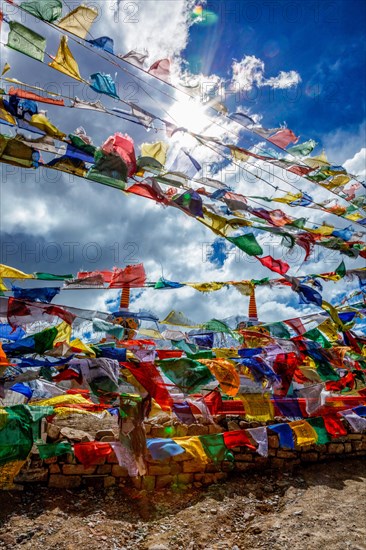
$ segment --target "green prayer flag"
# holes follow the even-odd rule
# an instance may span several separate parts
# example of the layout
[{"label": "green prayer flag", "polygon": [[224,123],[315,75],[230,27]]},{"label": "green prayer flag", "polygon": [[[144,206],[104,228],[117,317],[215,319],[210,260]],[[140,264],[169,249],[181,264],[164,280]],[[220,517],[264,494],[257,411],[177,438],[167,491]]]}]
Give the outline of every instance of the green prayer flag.
[{"label": "green prayer flag", "polygon": [[60,280],[60,281],[68,279],[73,279],[75,275],[70,274],[64,275],[58,275],[40,272],[36,272],[35,274],[35,278],[39,280],[56,281]]},{"label": "green prayer flag", "polygon": [[60,18],[62,14],[62,2],[59,0],[29,0],[31,1],[22,2],[21,7],[24,10],[38,18],[44,21],[53,22]]},{"label": "green prayer flag", "polygon": [[199,439],[207,455],[214,463],[221,462],[225,460],[233,461],[234,457],[232,452],[228,450],[224,442],[223,434],[213,434],[209,435],[199,436]]},{"label": "green prayer flag", "polygon": [[69,134],[69,138],[73,146],[77,148],[82,150],[84,152],[93,156],[94,156],[97,150],[97,149],[94,145],[85,143],[79,136],[73,134]]},{"label": "green prayer flag", "polygon": [[316,370],[320,377],[323,381],[337,381],[341,378],[339,376],[333,368],[330,363],[329,363],[325,361],[320,362],[315,360],[316,366]]},{"label": "green prayer flag", "polygon": [[10,29],[7,46],[26,55],[42,62],[44,61],[44,56],[46,45],[46,39],[28,28],[15,21],[10,21],[9,23]]},{"label": "green prayer flag", "polygon": [[36,444],[39,452],[40,457],[42,460],[66,454],[72,453],[72,447],[70,442],[65,441],[58,442],[49,444],[39,443]]},{"label": "green prayer flag", "polygon": [[306,156],[310,154],[316,146],[316,142],[312,139],[287,149],[286,151],[291,154],[295,156]]},{"label": "green prayer flag", "polygon": [[331,441],[331,438],[326,430],[323,418],[321,417],[316,417],[314,418],[307,418],[306,420],[316,432],[318,437],[317,442],[318,445],[323,445]]},{"label": "green prayer flag", "polygon": [[172,359],[166,359],[158,361],[157,363],[165,375],[184,393],[193,393],[198,390],[201,386],[215,380],[209,369],[204,365],[198,362],[188,358],[174,358]]},{"label": "green prayer flag", "polygon": [[341,278],[343,278],[346,274],[346,267],[343,260],[342,260],[339,266],[336,268],[335,273]]},{"label": "green prayer flag", "polygon": [[35,352],[41,354],[48,350],[52,349],[53,345],[53,341],[54,341],[58,333],[57,328],[53,327],[54,328],[46,329],[33,335],[35,343]]},{"label": "green prayer flag", "polygon": [[305,228],[306,220],[305,218],[294,219],[291,223],[286,224],[286,225],[295,227],[301,229]]},{"label": "green prayer flag", "polygon": [[4,409],[7,414],[7,422],[0,431],[0,465],[16,460],[22,460],[26,459],[32,447],[35,438],[39,435],[40,421],[43,417],[53,413],[53,407],[32,407],[25,405],[15,405]]},{"label": "green prayer flag", "polygon": [[304,337],[316,342],[320,344],[323,348],[327,349],[332,347],[332,345],[322,332],[319,329],[315,328],[303,334]]},{"label": "green prayer flag", "polygon": [[258,243],[254,235],[251,233],[247,235],[243,235],[236,237],[228,237],[228,240],[233,244],[246,253],[251,256],[257,256],[263,254],[263,249]]},{"label": "green prayer flag", "polygon": [[266,325],[266,326],[269,330],[271,336],[278,338],[282,338],[287,339],[291,338],[290,332],[289,332],[284,323],[280,322],[277,322]]}]

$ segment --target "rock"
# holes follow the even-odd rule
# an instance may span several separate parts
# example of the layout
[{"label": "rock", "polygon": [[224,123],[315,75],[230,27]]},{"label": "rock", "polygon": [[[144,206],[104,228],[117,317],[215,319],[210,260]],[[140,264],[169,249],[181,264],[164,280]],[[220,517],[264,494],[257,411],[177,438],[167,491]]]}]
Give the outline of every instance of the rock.
[{"label": "rock", "polygon": [[104,436],[99,440],[102,442],[112,442],[117,440],[115,436]]},{"label": "rock", "polygon": [[240,429],[240,427],[238,423],[233,421],[228,421],[228,430],[231,431],[235,431]]},{"label": "rock", "polygon": [[70,489],[79,487],[81,483],[81,476],[68,476],[56,474],[54,475],[50,475],[48,486],[50,487],[64,489]]},{"label": "rock", "polygon": [[55,441],[59,439],[61,431],[61,428],[55,424],[49,423],[48,422],[46,431],[47,433],[47,437],[51,439],[53,441]]},{"label": "rock", "polygon": [[112,429],[106,429],[102,430],[96,431],[95,440],[102,441],[104,437],[111,437],[114,439],[105,440],[108,441],[115,441],[116,439],[114,432]]},{"label": "rock", "polygon": [[17,483],[38,483],[46,481],[48,476],[48,472],[47,468],[31,468],[27,470],[21,470],[14,480]]},{"label": "rock", "polygon": [[72,441],[82,442],[93,441],[94,438],[87,432],[73,428],[63,427],[61,430],[61,435]]},{"label": "rock", "polygon": [[169,547],[163,544],[153,544],[149,546],[148,545],[148,550],[169,550]]}]

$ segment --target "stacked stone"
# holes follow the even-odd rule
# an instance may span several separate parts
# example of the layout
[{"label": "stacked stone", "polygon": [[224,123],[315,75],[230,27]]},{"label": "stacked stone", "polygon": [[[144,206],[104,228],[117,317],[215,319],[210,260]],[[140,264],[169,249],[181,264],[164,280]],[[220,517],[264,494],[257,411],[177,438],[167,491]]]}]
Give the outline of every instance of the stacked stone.
[{"label": "stacked stone", "polygon": [[[113,487],[132,487],[139,490],[151,491],[168,487],[199,487],[225,479],[230,471],[242,472],[269,469],[277,469],[287,471],[302,463],[313,463],[346,457],[355,457],[366,456],[366,434],[349,433],[345,436],[333,440],[325,445],[310,445],[288,449],[280,448],[278,435],[269,433],[268,438],[268,457],[264,457],[246,447],[233,448],[234,462],[211,463],[204,465],[186,452],[163,461],[157,461],[147,457],[147,472],[145,476],[133,478],[128,475],[128,471],[119,465],[116,455],[112,452],[108,457],[99,459],[97,463],[87,468],[72,455],[67,455],[41,460],[35,447],[27,463],[15,479],[15,483],[23,485],[30,483],[41,483],[50,487],[65,489],[84,487],[106,488]],[[185,435],[204,435],[208,433],[219,433],[223,429],[217,425],[193,425],[188,427],[182,426]],[[103,441],[115,439],[112,433],[102,431],[98,434]],[[154,433],[155,437],[173,437],[165,432]],[[82,437],[83,432],[73,431],[73,437]],[[237,426],[229,425],[232,429]]]}]

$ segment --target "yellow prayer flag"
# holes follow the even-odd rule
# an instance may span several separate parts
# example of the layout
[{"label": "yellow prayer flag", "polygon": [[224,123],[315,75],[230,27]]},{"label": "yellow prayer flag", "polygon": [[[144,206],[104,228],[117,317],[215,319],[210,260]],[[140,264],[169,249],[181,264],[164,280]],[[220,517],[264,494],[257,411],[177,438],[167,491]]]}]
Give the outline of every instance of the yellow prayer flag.
[{"label": "yellow prayer flag", "polygon": [[288,204],[297,200],[301,199],[303,195],[302,193],[292,194],[294,193],[288,193],[284,196],[279,198],[276,198],[272,199],[272,201],[277,202]]},{"label": "yellow prayer flag", "polygon": [[246,162],[249,160],[250,156],[244,152],[237,148],[233,147],[230,148],[230,149],[232,157],[236,160],[244,162]]},{"label": "yellow prayer flag", "polygon": [[1,278],[0,279],[0,292],[3,292],[8,290],[8,289]]},{"label": "yellow prayer flag", "polygon": [[58,22],[57,26],[62,29],[75,35],[83,39],[85,39],[94,21],[98,15],[98,11],[96,9],[92,8],[82,5],[80,5],[68,14]]},{"label": "yellow prayer flag", "polygon": [[205,283],[184,283],[185,285],[195,289],[196,290],[202,292],[211,292],[219,290],[223,288],[226,284],[227,283],[213,282],[209,282]]},{"label": "yellow prayer flag", "polygon": [[323,186],[329,188],[327,189],[332,189],[342,185],[346,185],[351,179],[352,178],[346,175],[340,174],[335,176],[330,180],[332,181],[326,181],[322,182]]},{"label": "yellow prayer flag", "polygon": [[0,489],[8,491],[13,490],[20,487],[14,483],[14,479],[19,473],[24,464],[28,461],[26,460],[16,460],[7,463],[0,466]]},{"label": "yellow prayer flag", "polygon": [[313,157],[309,157],[305,159],[304,158],[304,163],[311,167],[315,169],[319,167],[328,166],[330,165],[325,152],[324,149],[321,154],[317,156]]},{"label": "yellow prayer flag", "polygon": [[331,235],[334,230],[334,226],[324,224],[315,229],[312,229],[308,228],[307,231],[316,234],[320,234],[324,236],[328,236]]},{"label": "yellow prayer flag", "polygon": [[257,421],[264,422],[272,420],[274,417],[273,406],[270,400],[269,395],[265,394],[247,394],[238,396],[243,402],[245,411],[245,416],[246,420],[251,421]]},{"label": "yellow prayer flag", "polygon": [[337,342],[338,340],[338,332],[334,324],[331,320],[332,319],[328,319],[317,327],[331,342]]},{"label": "yellow prayer flag", "polygon": [[21,271],[6,265],[2,264],[0,264],[0,278],[21,279],[33,279],[36,277],[32,274],[26,274]]},{"label": "yellow prayer flag", "polygon": [[342,331],[345,329],[344,325],[341,320],[335,307],[331,305],[331,304],[324,300],[322,302],[322,306],[321,306],[324,310],[328,312],[331,318],[339,330]]},{"label": "yellow prayer flag", "polygon": [[70,342],[71,335],[72,331],[72,326],[64,321],[63,322],[56,326],[57,331],[57,335],[54,341],[53,342],[53,347],[55,347],[57,343],[58,344],[65,342],[69,344]]},{"label": "yellow prayer flag", "polygon": [[38,128],[43,131],[49,136],[61,140],[66,137],[66,134],[62,132],[56,127],[52,124],[46,116],[42,114],[36,114],[31,117],[30,124]]},{"label": "yellow prayer flag", "polygon": [[4,66],[2,71],[1,76],[5,75],[11,68],[11,66],[6,62]]},{"label": "yellow prayer flag", "polygon": [[296,445],[300,446],[304,446],[309,445],[316,443],[318,437],[316,432],[309,423],[304,420],[294,421],[289,423],[289,425],[293,431],[295,435],[296,439]]},{"label": "yellow prayer flag", "polygon": [[145,143],[141,145],[141,156],[153,158],[158,161],[161,165],[165,165],[168,147],[167,143],[161,141],[154,143]]},{"label": "yellow prayer flag", "polygon": [[1,97],[0,100],[0,117],[3,121],[4,120],[10,124],[16,125],[17,123],[15,118],[9,113],[8,113],[4,107],[3,99]]},{"label": "yellow prayer flag", "polygon": [[353,212],[355,213],[347,214],[343,217],[351,221],[357,221],[364,218],[363,217],[359,212]]},{"label": "yellow prayer flag", "polygon": [[212,348],[212,350],[217,358],[225,358],[236,357],[239,355],[237,349],[223,348]]},{"label": "yellow prayer flag", "polygon": [[92,348],[85,344],[78,338],[76,338],[70,342],[70,346],[74,352],[78,353],[82,353],[88,356],[95,357],[96,355]]},{"label": "yellow prayer flag", "polygon": [[82,81],[84,80],[81,78],[78,65],[71,52],[67,44],[68,40],[67,36],[62,36],[60,44],[56,56],[49,66],[73,78]]},{"label": "yellow prayer flag", "polygon": [[29,405],[32,406],[44,406],[55,407],[59,405],[80,404],[86,404],[90,405],[90,401],[86,399],[86,398],[79,394],[67,394],[55,396],[51,398],[38,401],[30,402]]},{"label": "yellow prayer flag", "polygon": [[200,441],[199,436],[188,436],[182,437],[173,438],[176,443],[185,449],[186,453],[187,453],[201,465],[208,465],[209,460]]}]

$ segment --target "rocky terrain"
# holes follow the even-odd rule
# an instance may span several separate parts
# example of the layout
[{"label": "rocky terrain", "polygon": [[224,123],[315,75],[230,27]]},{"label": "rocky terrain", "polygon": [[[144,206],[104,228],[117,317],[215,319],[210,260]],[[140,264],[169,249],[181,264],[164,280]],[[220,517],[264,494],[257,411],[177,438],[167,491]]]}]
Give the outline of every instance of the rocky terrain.
[{"label": "rocky terrain", "polygon": [[0,549],[73,550],[79,548],[114,550],[176,550],[180,549],[233,550],[268,548],[276,550],[299,549],[366,550],[366,468],[364,459],[349,459],[330,463],[309,465],[292,473],[244,474],[230,478],[226,483],[212,485],[206,489],[189,488],[184,491],[161,490],[150,494],[132,489],[109,488],[100,492],[94,489],[58,491],[36,486],[18,493],[0,492]]}]

